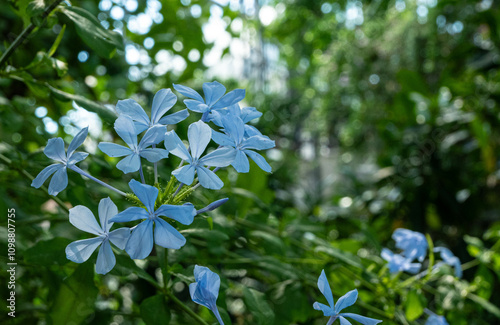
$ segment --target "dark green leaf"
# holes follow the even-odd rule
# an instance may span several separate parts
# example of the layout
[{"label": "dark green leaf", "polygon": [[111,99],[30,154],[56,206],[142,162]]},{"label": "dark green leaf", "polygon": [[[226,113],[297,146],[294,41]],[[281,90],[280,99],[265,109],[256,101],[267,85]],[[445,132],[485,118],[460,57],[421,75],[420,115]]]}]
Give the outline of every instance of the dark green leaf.
[{"label": "dark green leaf", "polygon": [[140,310],[142,318],[147,325],[165,324],[166,325],[170,323],[171,316],[169,311],[170,309],[166,303],[164,295],[156,295],[146,299],[142,302],[140,306]]},{"label": "dark green leaf", "polygon": [[243,291],[244,299],[245,304],[252,314],[256,323],[260,325],[269,325],[274,324],[274,318],[275,316],[273,311],[267,302],[264,294],[253,289],[250,289],[245,287]]},{"label": "dark green leaf", "polygon": [[26,251],[24,255],[25,262],[29,264],[33,264],[46,266],[55,265],[64,265],[70,261],[66,258],[65,250],[66,246],[71,242],[70,240],[65,238],[58,237],[53,239],[45,241],[40,241]]}]

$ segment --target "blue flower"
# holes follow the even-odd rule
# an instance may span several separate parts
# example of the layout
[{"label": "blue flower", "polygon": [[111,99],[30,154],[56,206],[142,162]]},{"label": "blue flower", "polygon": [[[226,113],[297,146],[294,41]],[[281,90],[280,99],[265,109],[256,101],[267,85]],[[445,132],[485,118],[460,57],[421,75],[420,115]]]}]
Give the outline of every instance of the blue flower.
[{"label": "blue flower", "polygon": [[164,216],[177,221],[185,225],[191,224],[197,211],[191,203],[187,203],[181,206],[177,205],[163,205],[155,210],[155,202],[158,196],[159,191],[155,187],[139,183],[135,180],[131,180],[129,183],[130,188],[140,201],[144,204],[145,208],[137,207],[130,207],[110,219],[114,222],[125,222],[143,219],[145,220],[133,228],[130,238],[126,244],[125,249],[132,259],[144,259],[151,253],[153,246],[153,224],[154,226],[154,243],[165,248],[179,249],[186,243],[186,239],[174,228],[159,216]]},{"label": "blue flower", "polygon": [[444,316],[440,316],[434,313],[428,309],[426,307],[425,311],[429,316],[425,324],[426,325],[449,325]]},{"label": "blue flower", "polygon": [[456,277],[461,278],[462,276],[462,268],[461,263],[458,257],[455,256],[448,248],[442,247],[436,247],[435,249],[434,247],[434,252],[439,252],[444,263],[454,267]]},{"label": "blue flower", "polygon": [[176,124],[182,121],[188,117],[189,113],[187,109],[182,110],[164,117],[162,116],[169,111],[177,101],[177,98],[170,89],[161,89],[154,95],[151,113],[151,118],[149,118],[147,114],[141,106],[135,101],[131,99],[121,100],[116,104],[116,109],[120,115],[124,115],[130,117],[134,122],[137,134],[142,132],[155,126],[160,126]]},{"label": "blue flower", "polygon": [[137,142],[137,135],[135,131],[134,123],[130,117],[122,115],[115,120],[114,128],[117,133],[129,147],[107,142],[102,142],[97,146],[110,157],[121,157],[126,156],[115,166],[119,169],[126,173],[138,171],[141,165],[140,157],[146,158],[150,162],[154,163],[164,158],[168,157],[168,153],[165,149],[153,148],[146,148],[161,141],[164,133],[158,131],[164,128],[161,126],[155,126],[149,129],[142,138],[138,145]]},{"label": "blue flower", "polygon": [[327,300],[328,306],[324,304],[317,302],[313,304],[314,309],[322,311],[325,316],[331,316],[327,324],[327,325],[331,325],[335,320],[339,319],[341,325],[347,325],[352,324],[344,317],[350,318],[364,325],[374,325],[380,323],[382,321],[350,313],[339,313],[345,308],[351,306],[356,302],[358,294],[357,290],[355,289],[342,296],[334,305],[334,299],[327,278],[323,269],[317,283],[318,287]]},{"label": "blue flower", "polygon": [[203,88],[205,99],[196,91],[188,87],[174,84],[172,87],[185,96],[192,99],[183,100],[188,109],[196,112],[203,113],[201,121],[209,121],[209,114],[214,110],[222,109],[230,106],[242,100],[245,96],[245,89],[236,89],[230,92],[225,95],[226,89],[223,85],[216,81],[212,82],[204,83]]},{"label": "blue flower", "polygon": [[410,260],[417,259],[421,262],[423,261],[427,253],[428,245],[426,238],[422,233],[416,232],[406,229],[399,228],[395,230],[392,236],[396,243],[396,247],[403,250],[403,255]]},{"label": "blue flower", "polygon": [[97,235],[98,237],[76,241],[69,244],[65,250],[67,258],[72,261],[78,263],[85,262],[92,254],[99,245],[101,245],[98,254],[96,265],[96,272],[100,274],[106,274],[114,267],[116,260],[110,245],[110,241],[120,249],[124,249],[126,243],[130,234],[130,228],[120,228],[109,232],[114,223],[109,221],[111,217],[115,216],[118,212],[116,205],[108,198],[101,200],[99,204],[99,212],[100,226],[97,222],[92,212],[87,207],[79,205],[69,210],[69,221],[77,228],[83,231]]},{"label": "blue flower", "polygon": [[88,127],[81,130],[73,139],[69,145],[67,153],[65,153],[65,146],[62,138],[58,138],[50,139],[44,150],[46,156],[60,163],[50,165],[42,170],[32,182],[31,186],[37,188],[41,187],[48,177],[54,174],[50,182],[48,189],[49,194],[55,196],[67,187],[68,183],[67,168],[70,168],[77,163],[85,159],[89,153],[79,152],[75,150],[83,143],[87,136],[88,131]]},{"label": "blue flower", "polygon": [[395,254],[388,249],[384,248],[381,253],[382,258],[389,262],[389,271],[392,273],[396,273],[401,271],[405,271],[412,274],[416,274],[421,268],[421,263],[412,263],[412,260],[403,256],[399,254]]},{"label": "blue flower", "polygon": [[245,124],[263,115],[254,107],[248,107],[240,108],[239,104],[235,104],[230,106],[226,109],[213,111],[211,115],[211,121],[219,127],[223,127],[222,120],[223,116],[230,115],[237,116],[245,123],[244,127],[245,131],[245,136],[248,137],[255,135],[262,135],[258,129],[253,126]]},{"label": "blue flower", "polygon": [[221,325],[224,325],[218,310],[216,303],[218,296],[220,285],[220,279],[219,275],[211,271],[209,268],[196,265],[194,271],[195,283],[190,283],[189,288],[191,298],[194,302],[210,309],[214,314]]},{"label": "blue flower", "polygon": [[188,138],[190,146],[190,153],[174,131],[167,132],[165,135],[165,146],[169,152],[179,157],[189,164],[172,171],[172,174],[181,182],[188,185],[192,184],[194,180],[195,172],[197,173],[199,182],[203,187],[211,189],[222,189],[223,183],[217,175],[205,166],[218,167],[225,167],[232,163],[235,157],[235,151],[231,148],[220,148],[202,157],[201,157],[211,139],[211,128],[201,120],[190,125],[188,129]]},{"label": "blue flower", "polygon": [[255,135],[245,139],[244,134],[245,130],[243,121],[240,117],[228,114],[221,119],[226,135],[212,130],[212,139],[221,146],[226,147],[232,147],[235,152],[235,158],[231,165],[240,173],[248,173],[250,167],[248,157],[252,158],[257,165],[266,172],[271,172],[272,168],[266,161],[264,157],[252,150],[263,150],[272,148],[275,146],[275,142],[264,136],[260,135]]}]

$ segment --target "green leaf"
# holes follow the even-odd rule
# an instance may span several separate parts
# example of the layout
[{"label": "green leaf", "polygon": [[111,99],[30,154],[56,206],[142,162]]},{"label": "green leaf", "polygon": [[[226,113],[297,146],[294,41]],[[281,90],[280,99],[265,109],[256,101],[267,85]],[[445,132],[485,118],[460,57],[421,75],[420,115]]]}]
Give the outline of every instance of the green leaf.
[{"label": "green leaf", "polygon": [[211,217],[207,217],[207,220],[209,227],[210,230],[213,230],[213,218]]},{"label": "green leaf", "polygon": [[60,10],[75,23],[77,33],[87,45],[93,49],[99,56],[106,58],[111,58],[115,53],[117,49],[124,50],[123,39],[120,34],[104,29],[98,20],[89,12],[81,8],[76,7],[65,7]]},{"label": "green leaf", "polygon": [[166,303],[165,299],[163,295],[156,295],[146,299],[141,303],[140,308],[141,316],[145,323],[148,325],[164,324],[166,325],[170,323],[171,316],[169,311],[169,307]]},{"label": "green leaf", "polygon": [[70,261],[66,258],[65,247],[71,242],[69,239],[57,237],[53,239],[45,241],[41,241],[37,242],[34,246],[30,248],[25,252],[24,257],[25,262],[29,264],[33,264],[45,266],[58,265],[64,265]]},{"label": "green leaf", "polygon": [[141,268],[137,266],[133,260],[127,256],[123,255],[116,255],[116,264],[114,268],[110,272],[110,274],[121,276],[125,276],[133,273],[137,275],[138,277],[143,279],[151,283],[156,283],[156,280],[154,278]]},{"label": "green leaf", "polygon": [[95,306],[95,302],[98,292],[93,280],[94,276],[94,265],[91,263],[83,263],[78,266],[72,275],[63,282],[55,298],[54,303],[51,309],[50,316],[52,320],[52,324],[79,324],[85,320],[90,315],[94,312]]},{"label": "green leaf", "polygon": [[253,289],[249,289],[245,287],[243,290],[243,298],[246,305],[252,314],[256,323],[260,325],[269,325],[274,324],[275,315],[273,311],[267,302],[264,294]]},{"label": "green leaf", "polygon": [[487,300],[471,293],[468,293],[466,297],[478,304],[486,310],[494,315],[498,318],[500,318],[500,309],[496,306]]},{"label": "green leaf", "polygon": [[409,321],[413,321],[420,317],[423,313],[424,312],[425,304],[423,300],[426,300],[423,296],[418,294],[417,290],[411,290],[407,296],[405,304],[405,309],[406,317]]},{"label": "green leaf", "polygon": [[31,2],[30,2],[27,7],[26,10],[26,14],[30,17],[34,17],[43,13],[45,9],[45,4],[44,0],[35,0]]}]

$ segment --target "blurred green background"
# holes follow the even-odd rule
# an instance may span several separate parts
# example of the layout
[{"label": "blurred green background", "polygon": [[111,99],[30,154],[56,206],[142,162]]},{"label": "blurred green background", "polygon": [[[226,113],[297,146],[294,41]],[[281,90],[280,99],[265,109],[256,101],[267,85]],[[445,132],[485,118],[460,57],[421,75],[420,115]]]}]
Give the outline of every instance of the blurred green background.
[{"label": "blurred green background", "polygon": [[[156,251],[145,261],[134,263],[123,252],[110,275],[96,276],[91,261],[80,266],[65,259],[64,248],[69,242],[88,237],[69,224],[67,213],[46,192],[30,187],[31,179],[50,163],[42,152],[49,138],[60,136],[68,143],[81,128],[90,124],[90,135],[83,147],[92,154],[79,166],[123,191],[131,177],[114,168],[116,162],[97,149],[98,142],[117,139],[112,127],[116,101],[132,97],[147,108],[157,90],[179,83],[201,90],[202,83],[218,79],[229,89],[246,88],[245,106],[254,106],[264,113],[256,126],[276,142],[276,148],[266,152],[274,173],[268,175],[252,164],[250,174],[237,174],[231,167],[219,172],[227,185],[220,191],[197,191],[192,202],[199,208],[217,198],[230,197],[228,204],[210,214],[214,228],[202,217],[183,230],[188,242],[182,249],[169,252],[169,289],[210,324],[216,322],[209,310],[191,303],[187,287],[195,264],[207,266],[221,275],[222,283],[218,304],[225,320],[234,324],[325,324],[328,319],[312,308],[313,301],[325,302],[316,286],[317,277],[324,268],[336,298],[357,287],[360,299],[349,311],[383,320],[385,324],[424,324],[423,307],[444,315],[450,324],[499,324],[500,256],[499,190],[500,100],[500,4],[494,1],[434,0],[321,1],[315,0],[180,0],[125,0],[71,1],[73,8],[83,8],[90,15],[79,20],[71,19],[65,1],[45,18],[43,12],[53,1],[6,0],[0,3],[0,50],[2,54],[31,23],[34,29],[0,67],[0,147],[1,269],[7,270],[7,208],[16,209],[17,318],[9,318],[5,309],[0,318],[8,324],[194,324],[194,320],[167,299],[154,285],[165,280],[160,268],[162,251]],[[444,268],[431,277],[415,280],[405,274],[390,276],[379,253],[383,247],[395,248],[390,236],[398,226],[430,234],[436,245],[449,247],[464,263],[464,279],[455,279],[452,270]],[[68,188],[56,197],[67,207],[84,205],[96,212],[99,200],[110,195],[121,211],[131,203],[70,171]],[[172,158],[159,168],[165,182],[178,161]],[[7,299],[8,273],[1,271],[1,299]],[[177,133],[185,135],[189,122],[177,125]],[[174,110],[184,108],[180,99]],[[200,118],[192,113],[189,123]]]}]

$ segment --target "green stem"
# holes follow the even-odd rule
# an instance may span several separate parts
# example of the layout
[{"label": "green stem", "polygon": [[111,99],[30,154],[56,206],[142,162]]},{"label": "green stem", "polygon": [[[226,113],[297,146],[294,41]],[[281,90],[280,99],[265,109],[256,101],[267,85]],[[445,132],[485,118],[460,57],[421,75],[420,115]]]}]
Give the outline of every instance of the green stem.
[{"label": "green stem", "polygon": [[[0,67],[4,65],[9,57],[13,54],[16,49],[25,41],[28,36],[32,33],[36,26],[32,23],[29,24],[14,41],[4,53],[0,59]],[[42,14],[41,17],[43,23],[48,16],[63,0],[55,0],[52,4],[48,6]]]},{"label": "green stem", "polygon": [[173,302],[181,309],[188,314],[193,318],[200,324],[205,325],[210,325],[198,315],[186,305],[176,297],[169,291],[166,291],[165,293],[169,299]]},{"label": "green stem", "polygon": [[[33,182],[34,179],[35,178],[24,169],[15,165],[10,159],[1,154],[0,155],[0,160],[4,162],[6,164],[11,168],[18,171]],[[62,209],[68,213],[69,213],[69,208],[65,205],[63,201],[56,197],[49,194],[48,189],[44,186],[43,185],[39,188],[47,194],[47,196],[54,200]]]}]

